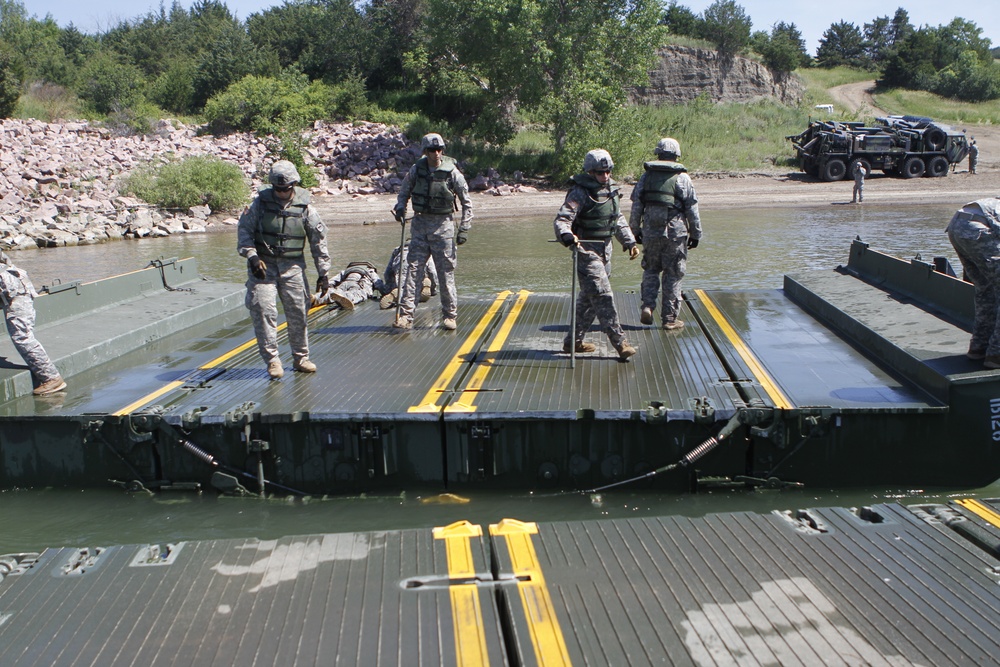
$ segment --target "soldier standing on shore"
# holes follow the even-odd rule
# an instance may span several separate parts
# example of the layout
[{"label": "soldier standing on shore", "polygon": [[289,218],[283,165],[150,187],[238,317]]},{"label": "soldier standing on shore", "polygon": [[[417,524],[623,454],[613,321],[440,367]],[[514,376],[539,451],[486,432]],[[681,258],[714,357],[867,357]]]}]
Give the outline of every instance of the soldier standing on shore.
[{"label": "soldier standing on shore", "polygon": [[281,378],[284,373],[277,345],[277,300],[280,296],[287,323],[288,337],[293,356],[293,369],[300,372],[314,373],[317,367],[309,358],[307,315],[310,298],[305,276],[305,248],[307,241],[319,276],[316,291],[323,294],[329,287],[328,274],[331,264],[327,248],[325,227],[316,209],[311,205],[309,191],[299,187],[300,177],[295,167],[289,160],[274,162],[269,175],[270,187],[264,188],[241,216],[238,225],[238,253],[247,259],[248,267],[247,290],[245,304],[250,311],[260,354],[267,365],[268,374],[273,379]]},{"label": "soldier standing on shore", "polygon": [[15,266],[5,252],[0,249],[0,299],[2,303],[8,332],[15,348],[28,367],[35,385],[33,395],[46,395],[66,389],[66,384],[44,349],[34,336],[34,327],[36,314],[33,302],[37,294],[26,271]]},{"label": "soldier standing on shore", "polygon": [[[402,184],[393,215],[404,225],[408,200],[413,205],[414,215],[402,283],[398,318],[393,321],[393,326],[400,329],[411,329],[416,297],[419,291],[416,286],[418,277],[422,280],[428,258],[433,257],[438,277],[442,314],[441,328],[451,331],[457,329],[457,294],[454,276],[457,260],[456,247],[466,242],[473,215],[467,182],[453,159],[442,154],[446,143],[439,134],[431,133],[422,138],[421,144],[423,155],[410,169]],[[457,231],[453,217],[460,203],[462,215]]]},{"label": "soldier standing on shore", "polygon": [[852,203],[859,203],[863,202],[863,193],[865,181],[865,177],[867,176],[867,171],[861,161],[854,162],[853,173],[854,185],[853,190]]},{"label": "soldier standing on shore", "polygon": [[968,163],[969,173],[973,175],[977,173],[978,158],[979,154],[979,149],[976,143],[975,139],[973,139],[969,147],[968,154]]},{"label": "soldier standing on shore", "polygon": [[576,319],[575,342],[568,331],[564,341],[563,352],[570,353],[574,348],[577,353],[595,352],[595,345],[583,340],[595,318],[599,320],[602,329],[623,361],[637,352],[628,342],[619,321],[610,284],[610,265],[613,245],[611,237],[616,237],[633,260],[639,254],[633,234],[620,210],[620,190],[610,177],[614,165],[609,152],[598,149],[587,152],[583,165],[583,173],[572,177],[573,184],[554,221],[555,236],[562,244],[577,253],[577,276],[580,286],[580,293],[576,305]]},{"label": "soldier standing on shore", "polygon": [[966,278],[975,286],[974,299],[974,317],[971,340],[967,356],[974,360],[982,360],[985,367],[991,369],[1000,369],[1000,198],[989,198],[968,203],[956,212],[947,226],[946,231],[964,269]]},{"label": "soldier standing on shore", "polygon": [[702,233],[697,197],[693,184],[683,165],[678,162],[681,152],[678,140],[668,137],[660,140],[656,148],[657,160],[644,163],[645,173],[641,176],[631,195],[633,203],[629,222],[632,232],[644,247],[642,265],[644,270],[641,285],[642,310],[640,316],[641,323],[648,325],[653,323],[653,313],[662,284],[661,320],[664,330],[674,330],[684,326],[683,320],[678,319],[681,299],[681,282],[685,274],[688,250],[698,247]]}]

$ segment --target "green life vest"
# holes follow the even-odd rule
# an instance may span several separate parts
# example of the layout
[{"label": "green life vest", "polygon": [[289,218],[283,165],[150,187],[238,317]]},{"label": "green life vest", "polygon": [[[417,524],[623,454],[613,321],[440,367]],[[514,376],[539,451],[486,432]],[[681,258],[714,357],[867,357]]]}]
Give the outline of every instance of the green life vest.
[{"label": "green life vest", "polygon": [[268,187],[259,191],[259,199],[262,210],[262,214],[254,235],[255,244],[258,254],[273,257],[281,257],[293,259],[303,257],[306,238],[304,219],[310,200],[309,191],[295,186],[292,198],[286,206],[276,198],[272,188]]},{"label": "green life vest", "polygon": [[683,210],[683,204],[677,200],[675,193],[675,185],[679,174],[687,171],[682,164],[671,161],[650,161],[643,164],[646,172],[643,191],[640,198],[643,204],[650,204],[665,205],[676,210]]},{"label": "green life vest", "polygon": [[411,199],[413,210],[417,213],[435,214],[444,215],[453,213],[456,209],[455,194],[450,187],[451,172],[457,167],[455,161],[450,157],[442,156],[440,165],[432,171],[425,156],[420,158],[416,164],[416,177],[411,190]]},{"label": "green life vest", "polygon": [[580,239],[597,240],[611,238],[614,234],[615,225],[620,215],[620,190],[611,180],[605,185],[600,184],[592,175],[584,173],[573,176],[571,182],[587,190],[588,198],[582,210],[578,212],[574,225],[574,231]]}]

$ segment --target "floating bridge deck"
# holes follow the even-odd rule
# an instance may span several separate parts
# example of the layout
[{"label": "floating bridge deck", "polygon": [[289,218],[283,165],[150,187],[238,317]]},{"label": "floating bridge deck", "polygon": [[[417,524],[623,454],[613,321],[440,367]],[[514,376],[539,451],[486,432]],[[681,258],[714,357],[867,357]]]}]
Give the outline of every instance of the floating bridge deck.
[{"label": "floating bridge deck", "polygon": [[[253,342],[240,287],[194,280],[186,263],[165,263],[118,281],[144,286],[91,311],[58,303],[80,297],[68,289],[39,298],[40,338],[71,381],[67,393],[33,399],[27,372],[13,363],[0,370],[7,401],[0,405],[1,486],[106,484],[110,478],[134,487],[203,486],[220,480],[228,491],[261,485],[307,493],[346,493],[410,485],[593,488],[666,468],[653,482],[682,489],[715,478],[754,484],[804,483],[831,486],[879,484],[985,485],[1000,477],[999,375],[966,358],[972,287],[921,262],[890,259],[855,241],[847,267],[787,279],[783,290],[687,292],[681,316],[689,325],[675,332],[639,325],[637,294],[620,292],[615,298],[628,336],[640,353],[621,363],[603,333],[588,333],[598,351],[572,359],[561,351],[570,305],[570,295],[514,292],[461,301],[458,331],[441,330],[436,299],[419,307],[412,331],[391,329],[392,314],[369,301],[352,311],[320,307],[310,314],[311,354],[319,373],[291,373],[286,340],[280,340],[288,372],[280,381],[270,381]],[[0,353],[17,360],[8,344]],[[70,317],[45,316],[68,309]]]},{"label": "floating bridge deck", "polygon": [[968,500],[941,505],[828,508],[766,514],[736,513],[694,518],[675,517],[533,524],[506,519],[488,527],[462,522],[434,529],[283,537],[276,540],[236,539],[148,545],[67,547],[1,557],[0,591],[0,664],[10,667],[44,665],[55,667],[213,665],[549,665],[997,665],[1000,645],[1000,500]]}]

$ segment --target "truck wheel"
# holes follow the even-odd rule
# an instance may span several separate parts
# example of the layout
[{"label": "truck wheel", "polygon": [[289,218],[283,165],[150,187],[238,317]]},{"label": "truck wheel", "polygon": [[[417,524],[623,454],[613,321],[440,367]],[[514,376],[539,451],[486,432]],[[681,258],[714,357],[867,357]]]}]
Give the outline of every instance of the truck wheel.
[{"label": "truck wheel", "polygon": [[940,155],[932,157],[927,166],[927,176],[932,177],[944,177],[948,175],[950,164],[946,157]]},{"label": "truck wheel", "polygon": [[831,159],[826,163],[821,172],[821,176],[822,180],[830,182],[842,180],[845,176],[847,170],[844,161],[840,159]]},{"label": "truck wheel", "polygon": [[907,158],[903,165],[902,174],[904,178],[915,178],[923,176],[925,169],[924,161],[920,157],[912,156]]},{"label": "truck wheel", "polygon": [[947,136],[945,132],[939,128],[931,128],[926,131],[924,136],[928,150],[938,151],[943,149],[947,140]]}]

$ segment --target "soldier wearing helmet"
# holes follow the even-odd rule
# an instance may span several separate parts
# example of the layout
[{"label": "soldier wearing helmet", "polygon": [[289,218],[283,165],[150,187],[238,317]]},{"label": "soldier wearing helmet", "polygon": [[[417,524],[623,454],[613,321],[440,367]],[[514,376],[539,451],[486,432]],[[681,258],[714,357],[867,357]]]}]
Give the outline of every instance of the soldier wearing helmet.
[{"label": "soldier wearing helmet", "polygon": [[[443,154],[445,142],[439,134],[431,133],[424,136],[421,141],[423,155],[410,169],[401,186],[393,212],[395,218],[405,225],[407,202],[412,205],[414,213],[402,285],[398,317],[393,322],[394,328],[411,329],[417,293],[417,276],[423,276],[429,259],[432,258],[437,272],[441,303],[442,319],[441,326],[447,330],[455,330],[457,326],[457,297],[454,275],[457,259],[456,247],[466,242],[473,215],[467,182],[453,159]],[[457,228],[453,217],[460,204],[462,216]]]},{"label": "soldier wearing helmet", "polygon": [[628,342],[619,321],[610,284],[610,264],[613,245],[612,238],[617,238],[632,260],[638,256],[635,239],[620,209],[620,192],[610,175],[615,164],[607,150],[597,149],[586,153],[583,164],[583,172],[571,178],[572,185],[554,221],[555,237],[567,247],[573,248],[577,254],[577,275],[580,286],[580,292],[576,305],[575,341],[568,332],[564,339],[563,352],[584,353],[596,351],[596,346],[583,340],[595,317],[623,361],[637,353]]},{"label": "soldier wearing helmet", "polygon": [[657,160],[644,163],[644,172],[633,190],[630,223],[632,232],[644,247],[640,321],[644,324],[652,324],[658,296],[662,286],[661,320],[664,330],[674,330],[683,327],[684,323],[679,317],[681,298],[681,281],[685,274],[688,250],[696,248],[702,236],[702,232],[696,192],[685,167],[680,163],[681,149],[677,139],[668,137],[660,140],[656,147]]},{"label": "soldier wearing helmet", "polygon": [[250,311],[260,354],[267,366],[269,376],[273,379],[281,378],[284,373],[277,345],[277,300],[280,296],[288,327],[288,335],[293,357],[293,369],[300,372],[316,372],[316,365],[310,360],[306,319],[310,297],[305,275],[305,249],[307,242],[318,274],[317,292],[324,293],[329,287],[328,274],[331,264],[327,248],[325,227],[316,209],[311,205],[309,191],[298,186],[301,179],[294,164],[286,160],[274,162],[269,174],[270,186],[261,189],[254,201],[241,215],[238,226],[238,253],[247,258],[248,268],[246,306]]}]

